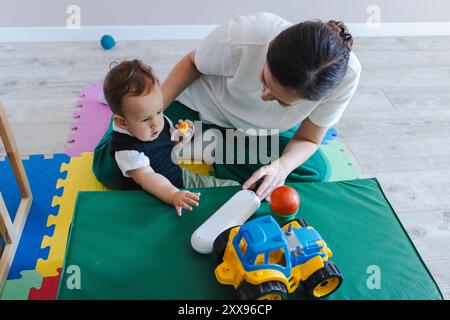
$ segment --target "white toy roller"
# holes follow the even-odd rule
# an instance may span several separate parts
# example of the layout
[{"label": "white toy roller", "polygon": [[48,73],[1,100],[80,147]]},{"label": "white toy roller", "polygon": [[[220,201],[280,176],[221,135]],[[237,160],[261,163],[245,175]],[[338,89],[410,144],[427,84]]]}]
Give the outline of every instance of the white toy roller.
[{"label": "white toy roller", "polygon": [[198,252],[204,254],[212,253],[212,250],[214,241],[219,234],[229,228],[234,226],[241,225],[250,218],[255,211],[260,207],[260,199],[252,190],[241,190],[234,195],[211,216],[198,228],[193,232],[191,239],[191,246]]}]

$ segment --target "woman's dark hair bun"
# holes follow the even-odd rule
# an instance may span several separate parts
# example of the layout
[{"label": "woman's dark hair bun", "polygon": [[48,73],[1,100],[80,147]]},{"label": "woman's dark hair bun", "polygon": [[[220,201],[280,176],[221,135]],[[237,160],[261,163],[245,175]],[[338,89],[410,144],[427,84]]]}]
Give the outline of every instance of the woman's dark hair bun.
[{"label": "woman's dark hair bun", "polygon": [[325,22],[318,20],[300,22],[282,31],[270,44],[267,55],[267,63],[274,79],[282,86],[296,90],[298,97],[312,101],[318,101],[323,99],[333,91],[342,81],[346,74],[352,46],[352,37],[342,22],[336,21]]},{"label": "woman's dark hair bun", "polygon": [[348,29],[345,24],[341,21],[334,20],[330,20],[327,24],[329,26],[340,36],[344,44],[348,49],[350,51],[352,50],[353,40],[353,36],[349,33]]}]

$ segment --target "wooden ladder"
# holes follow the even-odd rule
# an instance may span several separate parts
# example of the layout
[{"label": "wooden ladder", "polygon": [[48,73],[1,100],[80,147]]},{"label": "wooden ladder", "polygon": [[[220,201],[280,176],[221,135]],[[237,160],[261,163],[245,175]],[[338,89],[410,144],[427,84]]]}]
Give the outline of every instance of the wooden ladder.
[{"label": "wooden ladder", "polygon": [[[13,261],[32,202],[32,195],[27,177],[17,149],[16,143],[11,130],[3,105],[0,102],[0,137],[6,150],[7,156],[16,179],[21,195],[21,199],[14,221],[12,221],[9,214],[0,191],[0,234],[4,242],[4,248],[0,241],[0,295],[2,294],[7,278],[10,269]],[[2,179],[2,174],[0,171],[0,179]]]}]

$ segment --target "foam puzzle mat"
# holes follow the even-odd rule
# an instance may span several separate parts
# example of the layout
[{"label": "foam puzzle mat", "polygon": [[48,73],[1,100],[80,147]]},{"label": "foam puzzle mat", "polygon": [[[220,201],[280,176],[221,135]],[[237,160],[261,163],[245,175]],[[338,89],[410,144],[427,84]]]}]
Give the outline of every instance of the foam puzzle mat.
[{"label": "foam puzzle mat", "polygon": [[[63,163],[68,162],[70,158],[64,154],[57,154],[50,158],[45,159],[43,155],[30,156],[28,160],[23,160],[24,168],[28,178],[33,195],[33,201],[14,260],[9,273],[8,280],[19,279],[21,271],[35,269],[38,258],[46,258],[48,255],[48,248],[44,249],[40,246],[43,236],[47,234],[53,234],[53,226],[47,227],[47,220],[50,213],[58,214],[58,207],[52,207],[52,201],[55,194],[62,195],[62,189],[55,188],[57,180],[64,178],[66,174],[60,172],[60,168]],[[0,169],[1,175],[0,184],[0,188],[7,207],[10,214],[16,211],[21,198],[20,193],[16,185],[15,178],[10,166],[8,160],[0,161]]]},{"label": "foam puzzle mat", "polygon": [[[80,98],[76,105],[78,109],[74,114],[73,132],[66,140],[70,143],[66,150],[67,154],[57,154],[50,158],[45,158],[41,155],[33,155],[23,161],[30,183],[34,198],[33,204],[1,299],[27,299],[34,300],[43,299],[50,300],[55,299],[62,266],[77,193],[81,191],[101,191],[106,190],[95,178],[91,169],[92,165],[93,149],[108,127],[111,115],[110,109],[99,101],[99,95],[102,89],[102,82],[88,87],[80,92]],[[345,154],[345,145],[335,140],[337,133],[335,129],[329,129],[323,141],[321,147],[332,166],[332,180],[350,179],[361,176],[352,165],[352,159]],[[8,209],[12,213],[18,205],[20,198],[17,188],[10,188],[15,181],[7,159],[1,159],[0,164],[1,177],[0,188]],[[179,164],[195,173],[205,175],[214,175],[214,168],[207,164]]]},{"label": "foam puzzle mat", "polygon": [[60,281],[61,275],[61,268],[59,268],[57,276],[43,278],[40,288],[32,287],[29,291],[28,300],[55,300],[56,298],[58,287]]},{"label": "foam puzzle mat", "polygon": [[34,288],[40,288],[42,284],[43,280],[42,276],[38,272],[34,270],[25,270],[20,272],[20,278],[6,281],[6,282],[1,299],[4,300],[27,300],[29,296],[29,292]]},{"label": "foam puzzle mat", "polygon": [[346,146],[341,142],[337,140],[333,140],[326,144],[321,145],[320,149],[322,150],[325,156],[331,164],[331,174],[328,181],[336,181],[356,179],[362,176],[360,172],[356,166],[355,162],[351,155],[347,151]]},{"label": "foam puzzle mat", "polygon": [[[29,287],[30,291],[29,299],[53,299],[56,295],[56,288],[55,284],[60,277],[59,270],[62,266],[68,233],[72,216],[77,192],[82,191],[107,190],[96,180],[91,171],[93,152],[86,152],[80,157],[73,157],[68,164],[63,163],[63,159],[61,159],[61,175],[67,174],[66,179],[59,179],[55,187],[59,189],[64,188],[63,194],[54,197],[52,205],[59,208],[58,214],[49,216],[46,228],[53,228],[55,233],[49,233],[45,236],[40,249],[47,253],[48,258],[44,259],[46,255],[42,255],[38,261],[36,267],[37,273],[43,277],[43,288],[50,287],[41,291],[37,288]],[[326,154],[333,168],[333,172],[339,171],[339,177],[343,179],[351,179],[359,174],[349,165],[352,159],[343,154],[343,145],[337,141],[331,141],[326,147],[327,149]],[[182,164],[180,165],[196,173],[200,174],[209,175],[213,173],[212,166],[205,164]],[[47,286],[47,282],[54,283],[50,286]],[[65,156],[64,160],[70,159]],[[340,165],[335,168],[336,163]],[[37,158],[32,159],[42,159],[41,157]],[[40,243],[38,240],[35,244]],[[16,281],[20,282],[20,278]]]},{"label": "foam puzzle mat", "polygon": [[326,145],[331,141],[337,137],[337,131],[333,128],[329,128],[327,132],[321,143],[322,145]]},{"label": "foam puzzle mat", "polygon": [[56,186],[57,189],[64,188],[62,196],[54,196],[52,206],[59,206],[59,211],[57,215],[49,215],[47,223],[48,227],[54,226],[54,230],[53,234],[45,235],[42,241],[41,249],[49,248],[48,259],[38,259],[36,269],[43,277],[51,277],[59,275],[57,269],[62,267],[70,224],[72,219],[73,209],[78,191],[96,191],[107,190],[104,186],[99,183],[92,173],[91,169],[92,165],[93,153],[82,153],[80,157],[71,157],[69,164],[61,164],[61,172],[67,172],[67,179],[59,179]]},{"label": "foam puzzle mat", "polygon": [[70,156],[80,156],[82,152],[86,152],[93,151],[96,145],[108,128],[110,119],[112,114],[108,106],[103,104],[99,100],[99,96],[103,86],[101,82],[97,84],[93,85],[80,92],[81,99],[77,102],[77,110],[74,114],[75,123],[71,126],[74,133],[67,138],[69,145],[66,150],[66,153]]}]

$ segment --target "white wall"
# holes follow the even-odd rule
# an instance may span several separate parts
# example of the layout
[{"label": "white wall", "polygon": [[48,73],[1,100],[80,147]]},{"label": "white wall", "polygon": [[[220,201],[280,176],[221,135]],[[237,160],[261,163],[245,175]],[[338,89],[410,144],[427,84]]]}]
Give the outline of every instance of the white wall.
[{"label": "white wall", "polygon": [[267,11],[275,13],[293,22],[316,18],[327,19],[339,19],[349,23],[362,23],[366,21],[368,16],[366,11],[369,5],[378,5],[381,10],[381,22],[450,22],[450,0],[306,0],[168,0],[26,0],[0,0],[0,28],[11,27],[26,27],[65,26],[67,15],[66,10],[69,5],[75,4],[81,8],[81,26],[120,25],[194,25],[219,24],[238,14],[243,14],[259,11]]}]

